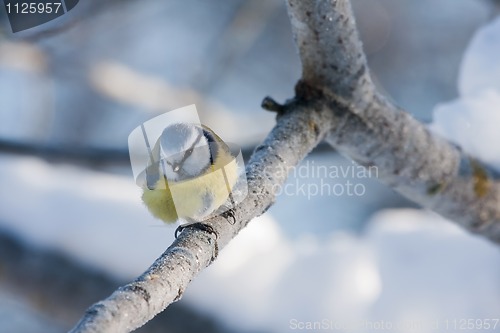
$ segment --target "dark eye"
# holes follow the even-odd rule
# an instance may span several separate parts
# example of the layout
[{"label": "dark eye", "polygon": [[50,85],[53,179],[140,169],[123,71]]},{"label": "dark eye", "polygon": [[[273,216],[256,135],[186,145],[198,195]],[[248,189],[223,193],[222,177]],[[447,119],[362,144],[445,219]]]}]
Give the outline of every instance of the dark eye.
[{"label": "dark eye", "polygon": [[191,148],[185,152],[187,153],[185,154],[191,155],[193,152],[193,148]]}]

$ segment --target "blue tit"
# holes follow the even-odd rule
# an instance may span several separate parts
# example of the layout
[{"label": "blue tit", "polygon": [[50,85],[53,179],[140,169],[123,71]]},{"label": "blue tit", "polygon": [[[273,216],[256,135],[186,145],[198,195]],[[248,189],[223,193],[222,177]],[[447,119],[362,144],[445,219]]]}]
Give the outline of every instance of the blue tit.
[{"label": "blue tit", "polygon": [[238,178],[238,168],[236,160],[226,143],[209,128],[201,125],[188,123],[176,123],[166,127],[151,150],[151,160],[145,171],[142,187],[143,191],[142,199],[152,214],[166,223],[173,223],[180,219],[193,222],[202,221],[213,213],[227,201]]}]

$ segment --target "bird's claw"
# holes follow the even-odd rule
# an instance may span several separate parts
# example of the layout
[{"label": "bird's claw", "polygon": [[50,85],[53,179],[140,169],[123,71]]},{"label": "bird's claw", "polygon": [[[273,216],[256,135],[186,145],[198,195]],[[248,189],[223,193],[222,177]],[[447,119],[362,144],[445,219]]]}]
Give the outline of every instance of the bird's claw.
[{"label": "bird's claw", "polygon": [[207,224],[199,222],[195,222],[183,225],[179,225],[175,231],[175,238],[177,239],[180,233],[185,229],[189,227],[190,228],[195,228],[209,233],[215,235],[216,240],[218,237],[218,235],[213,228],[213,227]]},{"label": "bird's claw", "polygon": [[212,262],[217,258],[218,254],[218,242],[217,244],[218,235],[217,233],[212,226],[209,225],[201,222],[195,222],[183,225],[179,225],[175,231],[175,238],[177,239],[179,235],[184,229],[189,228],[195,228],[206,232],[215,235],[215,244],[214,253],[212,256],[211,262]]},{"label": "bird's claw", "polygon": [[[231,208],[227,210],[222,213],[221,212],[221,216],[225,218],[231,225],[234,225],[236,223],[235,210]],[[232,224],[228,219],[229,217],[232,218]]]}]

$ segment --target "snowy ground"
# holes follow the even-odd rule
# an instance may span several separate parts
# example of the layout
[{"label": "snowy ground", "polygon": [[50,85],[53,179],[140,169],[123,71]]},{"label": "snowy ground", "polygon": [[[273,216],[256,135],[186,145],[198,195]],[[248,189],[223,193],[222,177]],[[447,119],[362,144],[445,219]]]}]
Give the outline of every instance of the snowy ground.
[{"label": "snowy ground", "polygon": [[[383,194],[376,185],[360,180],[366,187],[365,195],[356,198],[312,196],[302,210],[294,210],[292,218],[289,207],[307,199],[303,194],[280,196],[278,204],[263,216],[252,222],[220,255],[219,259],[188,287],[183,301],[220,319],[231,327],[253,331],[287,332],[301,323],[330,320],[337,325],[351,325],[348,331],[367,332],[356,325],[384,320],[396,324],[407,324],[413,321],[427,325],[438,319],[442,326],[448,318],[496,318],[500,312],[500,254],[497,248],[485,240],[474,237],[432,213],[413,209],[388,209],[375,214],[362,232],[357,234],[342,225],[349,216],[343,208],[348,205],[353,212]],[[0,159],[0,181],[3,185],[0,194],[1,227],[14,232],[40,246],[61,250],[80,262],[93,265],[117,277],[131,278],[144,271],[172,240],[173,229],[154,220],[140,202],[139,191],[131,177],[111,175],[70,166],[54,166],[33,158],[4,158]],[[325,163],[349,166],[350,162],[323,157],[314,159],[316,164]],[[415,330],[411,327],[397,332],[430,332],[436,330]],[[297,184],[293,177],[288,183]],[[335,184],[344,181],[335,178]]]},{"label": "snowy ground", "polygon": [[54,333],[65,332],[62,328],[48,318],[41,315],[33,309],[31,304],[22,301],[15,295],[10,294],[7,290],[0,289],[0,327],[3,332],[32,333],[49,332]]},{"label": "snowy ground", "polygon": [[434,122],[430,127],[438,133],[460,145],[464,150],[500,169],[500,151],[498,144],[500,140],[500,64],[498,60],[500,56],[500,19],[497,19],[477,32],[472,40],[468,49],[465,54],[462,62],[458,84],[460,94],[459,98],[449,102],[440,104],[434,110]]}]

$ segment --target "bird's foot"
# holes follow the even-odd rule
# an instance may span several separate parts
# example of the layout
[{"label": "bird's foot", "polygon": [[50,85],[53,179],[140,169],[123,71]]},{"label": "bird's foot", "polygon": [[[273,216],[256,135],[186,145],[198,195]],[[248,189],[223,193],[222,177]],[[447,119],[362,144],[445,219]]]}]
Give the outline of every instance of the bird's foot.
[{"label": "bird's foot", "polygon": [[218,254],[218,242],[217,244],[218,235],[217,233],[212,226],[209,225],[201,222],[191,222],[183,225],[179,225],[175,231],[175,238],[177,239],[179,235],[184,229],[189,228],[195,228],[206,232],[215,236],[215,241],[214,252],[212,256],[211,263],[217,258]]},{"label": "bird's foot", "polygon": [[175,238],[178,238],[179,235],[184,229],[189,228],[195,228],[209,233],[215,235],[216,240],[218,237],[218,235],[213,228],[213,227],[207,224],[200,222],[190,222],[190,223],[179,225],[175,231]]},{"label": "bird's foot", "polygon": [[[226,219],[231,225],[234,225],[236,223],[235,210],[231,208],[229,208],[222,213],[220,215]],[[230,217],[232,220],[232,222],[230,221],[229,220]]]}]

